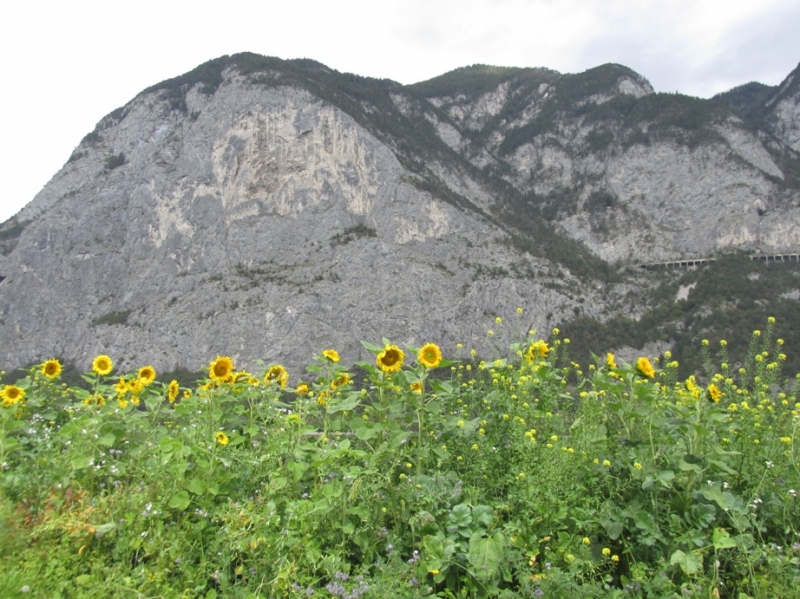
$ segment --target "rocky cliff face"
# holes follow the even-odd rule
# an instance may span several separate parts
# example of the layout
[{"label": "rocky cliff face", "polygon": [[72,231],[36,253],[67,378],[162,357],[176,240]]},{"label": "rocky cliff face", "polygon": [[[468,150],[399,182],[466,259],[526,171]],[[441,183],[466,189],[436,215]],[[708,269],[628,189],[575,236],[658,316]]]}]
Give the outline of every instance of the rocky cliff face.
[{"label": "rocky cliff face", "polygon": [[298,366],[325,347],[337,347],[349,361],[366,358],[358,340],[378,341],[381,336],[416,345],[434,339],[453,352],[457,341],[486,352],[509,341],[487,335],[496,315],[511,316],[521,306],[525,314],[505,330],[546,329],[579,313],[602,319],[615,310],[634,309],[631,292],[640,284],[608,266],[687,256],[704,256],[724,250],[797,251],[800,247],[800,194],[790,172],[800,160],[790,144],[796,113],[780,108],[783,140],[749,129],[728,109],[705,101],[656,94],[641,76],[613,64],[575,76],[542,69],[464,69],[413,87],[339,74],[317,63],[238,55],[212,61],[188,74],[152,87],[106,118],[80,144],[69,161],[25,209],[0,227],[0,363],[7,369],[56,355],[85,367],[97,353],[109,353],[125,369],[151,362],[158,369],[201,368],[219,353],[230,354],[243,366],[260,359]]}]

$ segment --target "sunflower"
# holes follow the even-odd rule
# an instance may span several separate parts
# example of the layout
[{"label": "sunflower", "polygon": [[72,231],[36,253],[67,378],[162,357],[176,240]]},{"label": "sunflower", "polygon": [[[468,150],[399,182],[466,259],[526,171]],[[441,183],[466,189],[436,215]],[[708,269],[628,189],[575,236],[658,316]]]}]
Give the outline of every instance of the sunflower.
[{"label": "sunflower", "polygon": [[417,358],[418,362],[426,368],[432,369],[438,367],[442,361],[442,354],[440,349],[435,343],[426,343],[419,351]]},{"label": "sunflower", "polygon": [[525,354],[526,361],[533,362],[537,358],[546,358],[550,350],[548,344],[543,340],[538,340],[530,345]]},{"label": "sunflower", "polygon": [[410,388],[412,392],[418,394],[422,394],[423,390],[423,386],[421,381],[411,383]]},{"label": "sunflower", "polygon": [[715,403],[719,403],[722,395],[721,391],[716,385],[712,383],[707,387],[708,398],[711,402]]},{"label": "sunflower", "polygon": [[289,375],[286,369],[280,365],[273,365],[268,370],[264,378],[264,384],[270,384],[276,382],[280,385],[281,389],[285,389],[289,379]]},{"label": "sunflower", "polygon": [[209,368],[209,378],[216,382],[228,382],[232,379],[234,367],[232,359],[227,356],[218,356],[217,359],[211,362]]},{"label": "sunflower", "polygon": [[224,446],[228,444],[229,442],[229,438],[224,432],[220,431],[215,434],[216,442]]},{"label": "sunflower", "polygon": [[304,383],[300,383],[295,389],[295,393],[300,396],[304,396],[308,394],[309,393],[309,389],[308,385]]},{"label": "sunflower", "polygon": [[128,384],[124,377],[120,377],[119,381],[113,386],[114,390],[116,391],[118,395],[122,395],[126,394],[129,390]]},{"label": "sunflower", "polygon": [[340,362],[340,357],[338,353],[335,349],[327,349],[322,352],[323,357],[324,357],[331,362],[336,363]]},{"label": "sunflower", "polygon": [[351,383],[351,379],[348,373],[343,373],[338,377],[331,383],[331,387],[334,391],[340,387],[348,385]]},{"label": "sunflower", "polygon": [[21,388],[15,385],[5,385],[2,391],[0,391],[0,395],[2,398],[2,405],[7,408],[18,403],[24,399],[25,395],[25,391]]},{"label": "sunflower", "polygon": [[156,376],[156,371],[152,366],[148,365],[143,367],[139,369],[138,374],[138,380],[145,386],[149,385],[155,380]]},{"label": "sunflower", "polygon": [[41,366],[41,373],[46,377],[52,379],[59,377],[62,371],[62,366],[58,360],[53,358],[44,362]]},{"label": "sunflower", "polygon": [[105,355],[99,355],[93,360],[92,365],[92,370],[97,374],[101,376],[105,376],[111,373],[113,369],[113,362],[109,356]]},{"label": "sunflower", "polygon": [[376,359],[377,366],[386,374],[391,374],[399,371],[402,367],[404,359],[404,353],[400,348],[395,345],[387,345],[378,355]]},{"label": "sunflower", "polygon": [[608,368],[617,368],[617,365],[615,361],[615,357],[613,353],[608,352],[606,358],[606,364]]},{"label": "sunflower", "polygon": [[180,390],[178,380],[172,380],[169,384],[167,394],[168,399],[171,404],[176,400]]},{"label": "sunflower", "polygon": [[653,378],[655,375],[655,371],[653,367],[648,358],[644,357],[640,357],[636,363],[636,368],[643,377],[648,378]]}]

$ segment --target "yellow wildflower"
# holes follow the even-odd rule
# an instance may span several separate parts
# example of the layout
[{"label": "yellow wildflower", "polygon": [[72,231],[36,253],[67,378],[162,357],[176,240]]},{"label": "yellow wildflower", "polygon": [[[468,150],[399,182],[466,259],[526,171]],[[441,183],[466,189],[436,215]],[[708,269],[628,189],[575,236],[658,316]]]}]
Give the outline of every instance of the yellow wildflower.
[{"label": "yellow wildflower", "polygon": [[99,355],[93,360],[92,365],[92,370],[97,374],[101,376],[105,376],[111,373],[113,369],[113,362],[109,356],[105,355]]}]

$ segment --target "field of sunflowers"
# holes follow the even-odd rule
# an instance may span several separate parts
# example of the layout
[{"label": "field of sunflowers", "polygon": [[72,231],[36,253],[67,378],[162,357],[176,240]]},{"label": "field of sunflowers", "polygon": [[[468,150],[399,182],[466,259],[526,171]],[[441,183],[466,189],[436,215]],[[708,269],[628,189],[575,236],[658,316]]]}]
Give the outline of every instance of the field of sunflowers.
[{"label": "field of sunflowers", "polygon": [[0,597],[194,598],[325,597],[700,597],[767,598],[795,596],[800,585],[800,474],[795,443],[800,415],[800,379],[781,372],[786,350],[771,318],[762,331],[754,331],[744,361],[730,364],[725,340],[702,340],[703,370],[682,381],[671,355],[643,356],[629,365],[609,353],[583,365],[570,360],[570,342],[556,329],[540,337],[533,330],[485,360],[468,348],[364,343],[375,359],[346,366],[336,349],[323,349],[302,374],[274,364],[239,371],[230,356],[211,360],[206,377],[190,387],[160,379],[151,365],[129,373],[115,371],[113,356],[97,355],[81,386],[62,384],[60,360],[49,359],[9,385],[0,380]]}]

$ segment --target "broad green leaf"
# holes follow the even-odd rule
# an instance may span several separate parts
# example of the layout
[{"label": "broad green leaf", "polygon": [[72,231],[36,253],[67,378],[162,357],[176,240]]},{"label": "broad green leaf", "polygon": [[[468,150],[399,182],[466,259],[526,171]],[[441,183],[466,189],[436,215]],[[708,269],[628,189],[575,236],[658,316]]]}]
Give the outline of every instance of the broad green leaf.
[{"label": "broad green leaf", "polygon": [[679,565],[685,574],[691,575],[697,573],[702,566],[702,555],[694,552],[686,553],[680,550],[676,550],[672,555],[669,562],[673,565]]},{"label": "broad green leaf", "polygon": [[88,467],[91,460],[91,458],[87,456],[77,456],[71,459],[71,465],[74,470],[80,470]]},{"label": "broad green leaf", "polygon": [[197,478],[193,478],[187,486],[187,489],[193,493],[199,495],[205,494],[207,489],[207,485],[206,481]]},{"label": "broad green leaf", "polygon": [[478,533],[473,534],[470,539],[468,557],[470,563],[473,567],[476,576],[480,578],[487,578],[492,577],[497,573],[499,565],[503,557],[503,546],[504,538],[502,534],[498,532],[491,537],[484,537]]},{"label": "broad green leaf", "polygon": [[491,524],[494,516],[494,511],[492,507],[485,505],[477,505],[472,508],[472,520],[479,523],[488,528]]},{"label": "broad green leaf", "polygon": [[107,433],[101,437],[97,441],[98,445],[106,447],[112,447],[115,441],[115,435],[111,433]]},{"label": "broad green leaf", "polygon": [[734,540],[726,530],[722,528],[715,528],[713,534],[713,545],[717,550],[736,547],[736,543]]},{"label": "broad green leaf", "polygon": [[185,490],[183,490],[173,495],[168,504],[169,507],[181,511],[185,510],[191,502],[190,494]]},{"label": "broad green leaf", "polygon": [[454,506],[448,517],[448,523],[447,527],[448,531],[455,532],[457,529],[469,527],[472,522],[472,518],[469,506],[463,503]]}]

